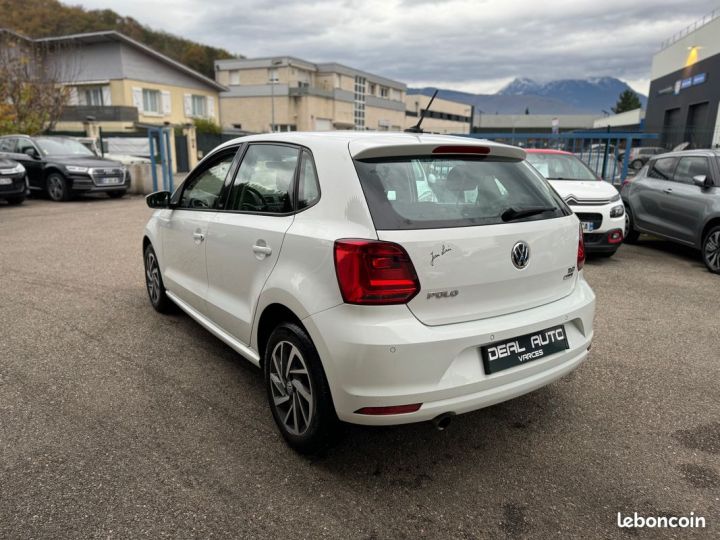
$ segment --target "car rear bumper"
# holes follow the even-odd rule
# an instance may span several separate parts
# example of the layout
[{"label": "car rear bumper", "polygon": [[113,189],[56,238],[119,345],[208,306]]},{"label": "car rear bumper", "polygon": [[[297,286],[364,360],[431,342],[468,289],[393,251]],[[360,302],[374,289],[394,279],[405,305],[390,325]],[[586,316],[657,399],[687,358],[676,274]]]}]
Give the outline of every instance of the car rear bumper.
[{"label": "car rear bumper", "polygon": [[[311,316],[303,321],[320,354],[330,385],[336,411],[340,419],[347,422],[371,425],[388,425],[426,421],[445,413],[464,413],[510,399],[544,386],[575,369],[586,357],[593,336],[594,294],[584,279],[580,279],[572,294],[556,302],[520,312],[476,321],[430,327],[419,322],[404,305],[375,307],[343,304]],[[484,370],[479,347],[556,326],[564,325],[569,345],[567,350],[489,375]],[[370,415],[357,413],[361,408],[405,405],[423,403],[418,411],[404,414]]]}]

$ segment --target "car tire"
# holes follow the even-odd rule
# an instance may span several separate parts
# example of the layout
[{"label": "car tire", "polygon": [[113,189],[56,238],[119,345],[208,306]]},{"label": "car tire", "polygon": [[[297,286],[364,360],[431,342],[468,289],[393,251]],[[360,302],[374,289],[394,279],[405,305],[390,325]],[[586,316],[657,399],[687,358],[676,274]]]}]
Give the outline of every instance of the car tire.
[{"label": "car tire", "polygon": [[46,192],[50,199],[57,202],[68,201],[71,197],[71,193],[69,183],[65,177],[62,174],[55,172],[48,174],[46,181]]},{"label": "car tire", "polygon": [[340,424],[335,411],[327,380],[317,351],[305,330],[295,323],[285,322],[277,326],[271,334],[266,345],[263,364],[268,401],[274,419],[283,437],[290,447],[302,454],[315,454],[331,446],[336,440],[339,433]]},{"label": "car tire", "polygon": [[626,208],[625,213],[625,226],[624,237],[623,241],[627,243],[632,244],[637,243],[640,233],[634,229],[634,219],[630,210],[627,206]]},{"label": "car tire", "polygon": [[18,196],[14,197],[7,197],[6,200],[9,205],[18,205],[22,204],[25,200],[25,196]]},{"label": "car tire", "polygon": [[720,275],[720,226],[714,226],[705,236],[702,245],[702,252],[703,260],[709,271]]},{"label": "car tire", "polygon": [[124,191],[113,191],[107,192],[107,195],[112,199],[122,198],[126,193],[126,191],[122,190]]},{"label": "car tire", "polygon": [[173,311],[174,305],[170,299],[166,294],[157,256],[152,246],[148,244],[144,251],[144,261],[146,288],[151,304],[155,310],[161,313],[169,313]]},{"label": "car tire", "polygon": [[639,171],[644,165],[643,161],[639,159],[638,159],[631,161],[630,166],[631,168],[637,171]]}]

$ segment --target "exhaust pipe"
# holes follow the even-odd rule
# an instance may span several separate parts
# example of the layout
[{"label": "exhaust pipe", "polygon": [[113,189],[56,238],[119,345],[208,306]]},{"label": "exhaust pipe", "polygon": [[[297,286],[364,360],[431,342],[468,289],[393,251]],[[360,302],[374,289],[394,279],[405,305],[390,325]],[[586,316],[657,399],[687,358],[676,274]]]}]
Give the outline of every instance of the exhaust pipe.
[{"label": "exhaust pipe", "polygon": [[442,431],[446,429],[450,425],[452,418],[455,414],[454,412],[449,412],[436,416],[432,421],[433,425],[438,431]]}]

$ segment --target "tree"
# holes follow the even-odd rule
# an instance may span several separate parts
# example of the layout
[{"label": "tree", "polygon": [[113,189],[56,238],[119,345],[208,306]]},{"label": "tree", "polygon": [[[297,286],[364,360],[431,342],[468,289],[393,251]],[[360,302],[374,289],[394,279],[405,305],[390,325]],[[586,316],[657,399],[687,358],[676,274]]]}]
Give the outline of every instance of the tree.
[{"label": "tree", "polygon": [[58,120],[69,97],[70,89],[64,84],[74,81],[72,60],[58,60],[72,55],[55,54],[61,52],[59,46],[49,46],[7,31],[0,31],[0,133],[22,133],[32,135],[51,129]]},{"label": "tree", "polygon": [[635,92],[630,89],[626,89],[620,94],[616,106],[610,109],[616,114],[617,114],[641,108],[642,105],[638,96]]}]

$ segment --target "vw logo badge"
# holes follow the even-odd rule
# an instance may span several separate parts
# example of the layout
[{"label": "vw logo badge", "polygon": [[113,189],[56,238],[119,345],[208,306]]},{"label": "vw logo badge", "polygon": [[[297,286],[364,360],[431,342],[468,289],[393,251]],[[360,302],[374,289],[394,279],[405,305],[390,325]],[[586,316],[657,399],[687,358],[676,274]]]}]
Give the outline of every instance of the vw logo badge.
[{"label": "vw logo badge", "polygon": [[511,260],[514,266],[519,269],[524,269],[527,265],[529,261],[530,253],[530,249],[527,243],[523,241],[518,241],[513,247],[511,251]]}]

